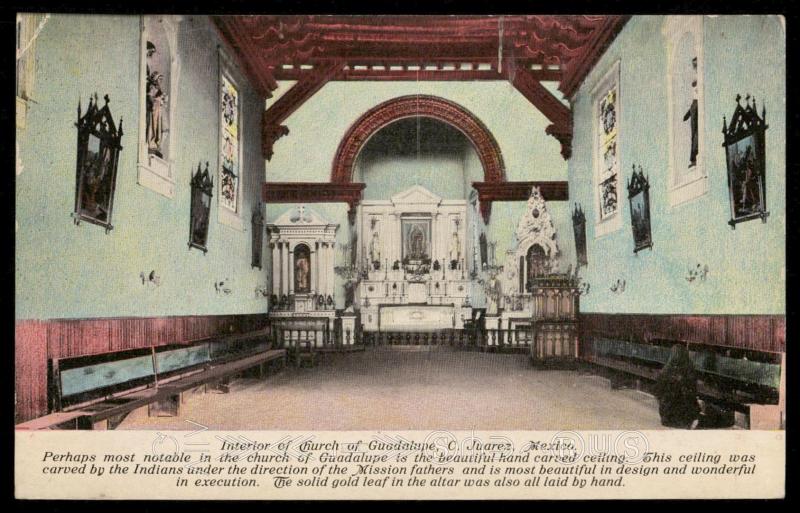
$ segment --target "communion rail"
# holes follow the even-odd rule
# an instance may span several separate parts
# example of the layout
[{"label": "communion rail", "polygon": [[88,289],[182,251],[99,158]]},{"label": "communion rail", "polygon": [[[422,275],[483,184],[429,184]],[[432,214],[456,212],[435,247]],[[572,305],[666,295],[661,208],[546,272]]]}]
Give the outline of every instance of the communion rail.
[{"label": "communion rail", "polygon": [[370,346],[391,346],[395,345],[416,346],[444,346],[462,349],[471,349],[483,351],[516,352],[526,353],[531,352],[531,342],[535,340],[536,350],[531,353],[542,357],[552,355],[574,356],[574,338],[572,334],[554,337],[548,335],[549,331],[530,326],[520,326],[510,329],[489,329],[485,330],[451,329],[428,331],[376,331],[363,333],[364,344]]},{"label": "communion rail", "polygon": [[285,348],[291,351],[304,347],[308,349],[324,352],[329,351],[349,351],[363,349],[360,330],[343,329],[341,323],[337,321],[332,328],[328,318],[314,317],[297,318],[284,319],[273,321],[272,332],[272,338],[275,342],[275,347]]}]

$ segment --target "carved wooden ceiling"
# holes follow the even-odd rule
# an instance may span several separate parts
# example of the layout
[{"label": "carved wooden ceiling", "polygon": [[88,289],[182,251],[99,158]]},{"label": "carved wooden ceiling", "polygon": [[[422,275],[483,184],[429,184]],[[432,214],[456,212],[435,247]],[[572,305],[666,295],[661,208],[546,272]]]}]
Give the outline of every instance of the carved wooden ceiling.
[{"label": "carved wooden ceiling", "polygon": [[[295,81],[294,85],[265,110],[262,120],[262,152],[267,161],[272,158],[276,141],[291,132],[285,120],[329,81],[371,80],[454,81],[507,80],[551,122],[544,132],[560,141],[562,157],[571,158],[572,114],[570,108],[541,82],[557,82],[565,98],[570,98],[630,16],[574,15],[452,16],[390,16],[296,15],[286,16],[238,15],[212,17],[222,37],[229,44],[241,66],[264,98],[271,98],[280,81]],[[353,212],[360,199],[363,184],[351,184],[347,178],[332,181],[324,188],[292,183],[270,184],[265,189],[264,201],[346,201]],[[481,198],[484,217],[488,221],[492,201],[517,201],[526,199],[530,186],[528,182],[507,183],[504,176],[488,174],[485,182],[475,184]],[[566,182],[553,182],[547,190],[550,200],[566,200]],[[334,164],[334,175],[340,160],[337,154]]]},{"label": "carved wooden ceiling", "polygon": [[338,67],[329,80],[489,80],[508,79],[509,75],[524,69],[533,79],[563,82],[581,68],[580,63],[597,50],[598,44],[610,31],[617,31],[626,17],[579,15],[450,16],[344,16],[302,15],[280,16],[239,15],[235,16],[215,16],[214,20],[221,33],[237,53],[241,63],[265,97],[269,97],[279,80],[298,80],[315,74],[335,62]]}]

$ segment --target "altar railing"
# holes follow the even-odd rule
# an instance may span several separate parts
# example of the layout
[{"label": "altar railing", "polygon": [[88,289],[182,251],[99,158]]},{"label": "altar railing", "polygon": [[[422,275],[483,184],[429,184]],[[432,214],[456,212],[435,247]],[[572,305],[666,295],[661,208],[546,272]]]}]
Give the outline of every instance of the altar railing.
[{"label": "altar railing", "polygon": [[277,348],[284,348],[291,350],[303,347],[312,350],[348,350],[361,345],[361,334],[359,330],[342,329],[341,323],[337,321],[332,330],[330,326],[329,319],[325,317],[298,317],[285,319],[273,319],[272,334],[273,346]]}]

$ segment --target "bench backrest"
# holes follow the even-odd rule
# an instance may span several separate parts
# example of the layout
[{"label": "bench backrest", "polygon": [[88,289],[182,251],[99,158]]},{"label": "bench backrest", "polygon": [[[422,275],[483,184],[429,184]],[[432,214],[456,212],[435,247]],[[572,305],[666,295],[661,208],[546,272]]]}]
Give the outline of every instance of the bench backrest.
[{"label": "bench backrest", "polygon": [[57,411],[74,404],[87,402],[127,389],[153,384],[157,380],[196,368],[211,362],[268,349],[270,344],[261,333],[253,338],[239,337],[235,340],[208,340],[185,346],[164,346],[93,355],[51,360],[49,365],[50,411]]},{"label": "bench backrest", "polygon": [[[741,382],[777,389],[779,385],[781,372],[780,363],[771,361],[768,354],[763,361],[731,356],[712,351],[710,347],[695,344],[689,346],[689,352],[697,371]],[[598,356],[605,356],[629,358],[649,363],[655,366],[662,366],[668,361],[674,341],[659,340],[652,343],[640,343],[621,340],[609,337],[593,336],[589,342],[589,349]]]}]

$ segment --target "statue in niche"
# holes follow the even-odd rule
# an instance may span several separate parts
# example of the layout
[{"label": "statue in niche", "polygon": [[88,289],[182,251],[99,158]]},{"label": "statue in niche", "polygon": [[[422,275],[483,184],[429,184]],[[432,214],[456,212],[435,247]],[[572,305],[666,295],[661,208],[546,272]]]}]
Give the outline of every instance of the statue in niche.
[{"label": "statue in niche", "polygon": [[682,121],[689,121],[691,131],[689,168],[696,166],[699,146],[698,145],[698,92],[697,69],[697,56],[692,59],[693,76],[692,87],[692,102],[684,116]]},{"label": "statue in niche", "polygon": [[411,258],[417,260],[422,259],[426,257],[425,246],[425,237],[423,232],[418,226],[414,226],[411,231],[410,236],[410,240]]},{"label": "statue in niche", "polygon": [[381,252],[381,245],[378,232],[374,231],[372,235],[372,239],[370,243],[369,256],[370,254],[370,261],[374,270],[380,270]]},{"label": "statue in niche", "polygon": [[164,75],[158,70],[151,67],[157,50],[156,46],[148,40],[147,45],[146,86],[146,141],[149,153],[157,156],[163,158],[162,142],[163,128],[163,116],[166,109],[168,97],[164,90],[163,83]]},{"label": "statue in niche", "polygon": [[309,249],[305,246],[298,246],[295,250],[295,292],[302,293],[306,293],[310,291],[309,277],[310,265],[310,254]]},{"label": "statue in niche", "polygon": [[453,232],[449,250],[450,269],[454,270],[458,268],[458,264],[461,258],[461,252],[460,254],[461,246],[460,241],[457,232]]}]

